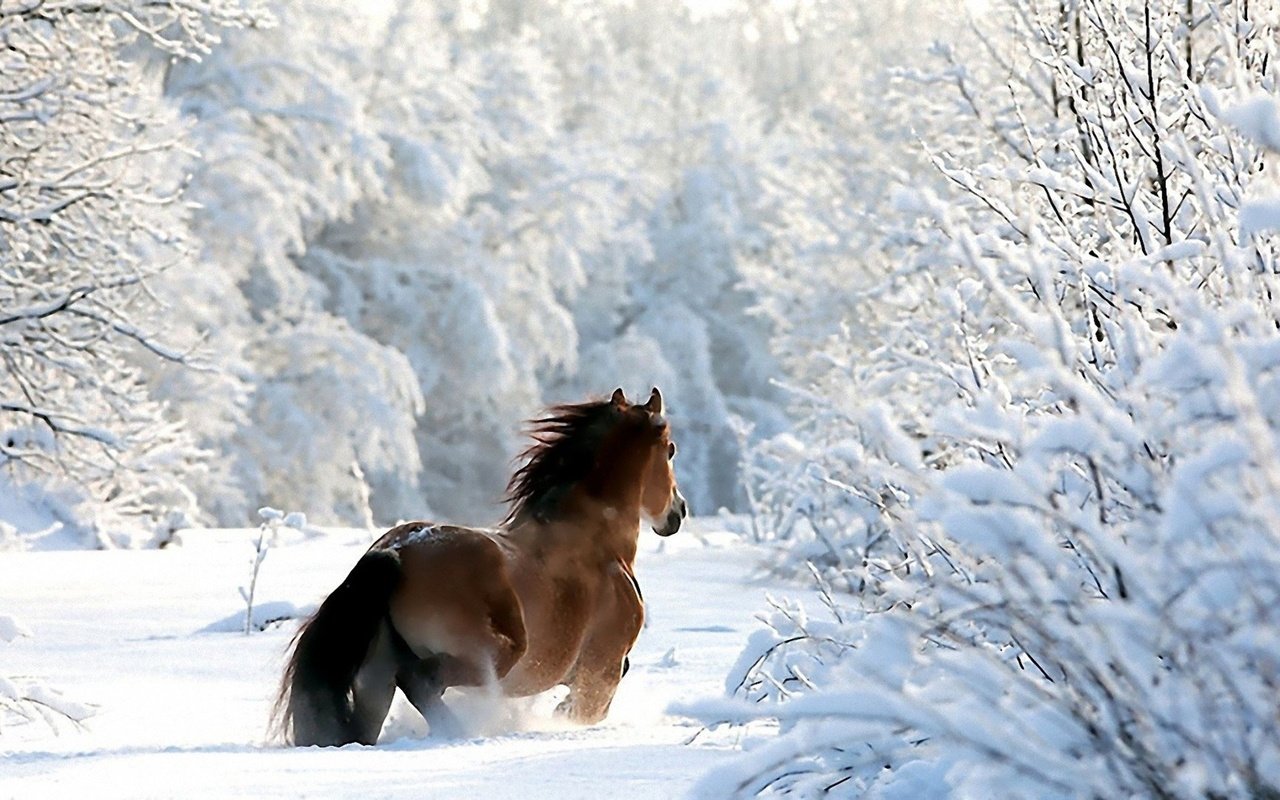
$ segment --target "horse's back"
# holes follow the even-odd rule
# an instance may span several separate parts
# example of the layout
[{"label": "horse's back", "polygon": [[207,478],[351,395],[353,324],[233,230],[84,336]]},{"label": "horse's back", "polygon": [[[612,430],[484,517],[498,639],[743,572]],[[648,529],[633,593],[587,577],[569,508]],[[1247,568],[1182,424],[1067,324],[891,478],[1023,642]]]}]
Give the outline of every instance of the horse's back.
[{"label": "horse's back", "polygon": [[503,677],[525,651],[525,628],[519,600],[513,588],[501,547],[486,530],[414,521],[389,530],[372,549],[396,551],[401,564],[402,580],[390,602],[389,615],[397,632],[421,659],[447,656],[446,663],[451,664],[450,685],[480,684]]}]

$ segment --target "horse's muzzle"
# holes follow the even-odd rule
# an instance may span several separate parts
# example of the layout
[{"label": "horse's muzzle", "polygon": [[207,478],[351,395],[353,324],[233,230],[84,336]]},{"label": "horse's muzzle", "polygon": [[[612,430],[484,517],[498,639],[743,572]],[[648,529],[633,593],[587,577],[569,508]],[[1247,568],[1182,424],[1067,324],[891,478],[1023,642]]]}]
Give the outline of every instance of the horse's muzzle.
[{"label": "horse's muzzle", "polygon": [[661,536],[670,536],[679,530],[683,521],[688,515],[688,509],[687,502],[677,489],[673,494],[673,501],[669,508],[664,521],[661,527],[654,526],[654,532]]}]

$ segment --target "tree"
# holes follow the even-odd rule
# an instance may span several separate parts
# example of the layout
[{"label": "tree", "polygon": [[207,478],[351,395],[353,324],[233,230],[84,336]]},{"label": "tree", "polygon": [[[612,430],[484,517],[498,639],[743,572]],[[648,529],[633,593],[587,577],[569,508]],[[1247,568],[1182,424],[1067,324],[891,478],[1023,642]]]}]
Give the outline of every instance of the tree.
[{"label": "tree", "polygon": [[[221,523],[240,524],[247,508],[264,504],[307,508],[318,522],[356,524],[421,515],[429,509],[416,489],[422,462],[413,440],[423,400],[410,364],[397,352],[331,312],[327,286],[306,268],[326,227],[352,217],[361,203],[385,200],[394,145],[370,110],[368,93],[382,80],[393,86],[405,61],[369,50],[384,34],[385,19],[351,4],[281,4],[275,7],[280,27],[234,35],[201,62],[179,64],[166,75],[166,90],[192,118],[191,139],[203,157],[194,170],[190,195],[199,205],[193,227],[202,244],[199,276],[181,275],[160,287],[166,296],[186,298],[192,313],[184,321],[189,338],[205,339],[218,356],[217,383],[170,371],[152,373],[150,380],[177,407],[203,446],[227,454],[194,488]],[[316,480],[297,480],[304,471]]]},{"label": "tree", "polygon": [[173,5],[145,2],[97,3],[0,2],[0,39],[7,43],[0,59],[0,357],[5,378],[0,387],[0,458],[12,481],[66,485],[77,518],[65,521],[86,531],[93,542],[109,544],[130,525],[161,534],[175,523],[169,513],[194,514],[195,503],[183,482],[200,469],[201,454],[180,424],[165,421],[164,408],[149,395],[136,364],[143,359],[183,362],[188,354],[165,344],[161,335],[165,314],[151,294],[151,283],[160,272],[189,263],[190,250],[181,196],[186,160],[180,123],[155,92],[141,51],[152,47],[174,59],[209,51],[218,26],[255,24],[261,17],[238,3],[219,0]]}]

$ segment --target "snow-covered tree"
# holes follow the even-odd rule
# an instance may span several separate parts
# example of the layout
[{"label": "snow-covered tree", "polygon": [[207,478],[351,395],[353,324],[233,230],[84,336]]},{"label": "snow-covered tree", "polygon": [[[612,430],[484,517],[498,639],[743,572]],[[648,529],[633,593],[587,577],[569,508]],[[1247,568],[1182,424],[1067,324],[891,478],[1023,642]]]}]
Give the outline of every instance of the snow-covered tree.
[{"label": "snow-covered tree", "polygon": [[130,527],[160,534],[175,521],[169,515],[193,513],[196,503],[184,483],[199,470],[200,452],[180,424],[166,420],[163,407],[148,393],[137,364],[144,359],[184,362],[188,354],[164,342],[165,318],[173,312],[157,305],[150,284],[160,272],[189,265],[186,209],[180,201],[188,158],[182,125],[163,101],[148,68],[149,50],[177,60],[209,51],[219,26],[253,24],[260,17],[237,2],[71,4],[4,0],[0,10],[0,210],[0,440],[0,461],[14,486],[33,481],[69,497],[76,519],[67,519],[100,545],[116,541]]},{"label": "snow-covered tree", "polygon": [[[745,415],[767,432],[779,427],[766,320],[744,317],[755,304],[735,248],[757,228],[752,172],[762,115],[740,86],[732,41],[719,38],[727,23],[692,24],[685,4],[494,3],[483,7],[408,0],[374,10],[347,4],[279,3],[279,28],[236,35],[204,61],[170,69],[166,88],[194,118],[192,135],[201,154],[190,188],[206,270],[161,285],[163,295],[211,298],[192,305],[189,334],[219,353],[221,371],[215,382],[167,369],[148,376],[208,449],[230,451],[196,488],[220,519],[237,522],[244,506],[265,502],[307,508],[317,520],[329,513],[287,494],[288,476],[274,479],[263,454],[290,449],[293,439],[272,432],[272,421],[293,417],[288,404],[314,393],[275,392],[267,352],[298,361],[280,349],[298,324],[335,338],[329,359],[356,354],[383,360],[379,373],[393,374],[402,355],[416,376],[422,410],[403,404],[376,425],[394,426],[387,439],[417,443],[385,462],[350,465],[353,430],[343,448],[297,451],[298,457],[331,459],[327,472],[352,479],[335,491],[360,493],[357,475],[387,477],[379,486],[363,485],[378,520],[434,512],[480,523],[492,517],[518,443],[519,422],[544,402],[661,382],[681,428],[688,493],[700,509],[737,503],[737,441],[728,427],[731,414]],[[358,382],[360,364],[329,372]],[[338,382],[334,400],[366,389]]]},{"label": "snow-covered tree", "polygon": [[[884,36],[873,15],[825,4],[748,3],[704,14],[677,0],[640,4],[555,1],[477,4],[422,0],[378,4],[272,2],[278,27],[230,32],[221,43],[196,37],[203,57],[144,68],[197,24],[187,7],[150,9],[126,79],[109,85],[153,118],[133,141],[155,143],[116,161],[136,164],[151,200],[128,214],[131,225],[153,231],[142,299],[158,299],[170,313],[132,320],[129,331],[168,359],[124,353],[117,375],[90,369],[110,391],[131,393],[121,406],[140,432],[183,443],[167,451],[169,488],[225,524],[243,524],[246,509],[268,504],[306,508],[317,521],[362,523],[433,513],[474,521],[490,519],[518,443],[519,421],[543,403],[627,387],[664,386],[681,439],[684,489],[699,510],[741,505],[741,444],[785,427],[775,375],[792,358],[773,335],[805,316],[803,295],[843,281],[770,280],[773,262],[814,248],[822,232],[797,226],[807,204],[835,208],[839,192],[822,182],[824,158],[838,151],[847,182],[868,174],[839,140],[862,123],[823,74],[823,64],[839,63],[842,85],[856,85],[875,48],[849,53],[850,35]],[[123,89],[159,80],[182,116],[154,116],[145,93]],[[107,308],[130,309],[129,287],[116,287]],[[139,37],[127,21],[111,30],[123,44]],[[304,462],[320,480],[298,482],[291,471]],[[210,6],[215,21],[236,22],[232,11]],[[112,126],[85,124],[86,143]],[[377,412],[348,418],[356,400]]]},{"label": "snow-covered tree", "polygon": [[199,206],[192,218],[201,246],[201,270],[169,276],[157,289],[166,297],[185,299],[190,313],[183,321],[187,334],[216,356],[214,379],[166,369],[149,376],[159,392],[173,404],[204,447],[224,454],[193,488],[220,522],[242,525],[246,510],[265,504],[307,508],[319,522],[366,523],[374,506],[379,521],[424,513],[427,504],[414,492],[421,464],[413,439],[422,400],[405,357],[325,310],[325,285],[298,265],[327,224],[350,217],[360,201],[384,197],[391,148],[368,113],[367,93],[379,70],[406,67],[394,58],[381,68],[372,49],[384,32],[380,18],[353,4],[278,4],[271,9],[281,23],[272,29],[238,32],[198,63],[178,64],[166,74],[166,90],[192,119],[191,138],[200,155],[188,194]]},{"label": "snow-covered tree", "polygon": [[870,342],[846,332],[822,348],[833,367],[804,399],[810,419],[793,437],[769,445],[775,474],[792,478],[769,487],[781,533],[795,535],[824,580],[855,593],[851,601],[832,599],[829,622],[783,607],[753,641],[730,683],[749,698],[784,700],[776,706],[725,704],[703,710],[713,719],[779,718],[785,734],[718,779],[745,795],[788,789],[810,794],[846,790],[864,795],[1259,797],[1280,788],[1279,650],[1268,633],[1276,624],[1276,500],[1280,477],[1275,242],[1261,231],[1274,222],[1266,120],[1275,106],[1276,9],[1241,3],[1082,2],[1051,5],[1011,2],[1006,31],[983,30],[981,59],[940,47],[941,71],[917,73],[936,125],[923,140],[951,192],[902,191],[897,206],[907,222],[895,238],[904,260],[865,296],[880,318]]}]

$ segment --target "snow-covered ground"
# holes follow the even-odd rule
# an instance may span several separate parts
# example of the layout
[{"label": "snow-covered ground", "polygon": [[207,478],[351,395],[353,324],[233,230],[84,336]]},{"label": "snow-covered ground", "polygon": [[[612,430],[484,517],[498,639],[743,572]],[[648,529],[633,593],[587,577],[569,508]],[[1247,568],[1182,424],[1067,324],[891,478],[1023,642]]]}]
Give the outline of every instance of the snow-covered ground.
[{"label": "snow-covered ground", "polygon": [[[0,798],[121,797],[376,797],[665,798],[681,796],[701,775],[736,751],[732,737],[699,732],[698,724],[665,713],[670,704],[718,695],[767,592],[789,593],[756,577],[762,553],[705,524],[661,542],[646,532],[637,569],[649,611],[649,623],[631,657],[632,665],[605,724],[591,728],[569,728],[550,717],[554,696],[523,704],[472,697],[453,698],[478,736],[450,743],[426,738],[417,715],[399,698],[377,747],[286,749],[266,740],[267,712],[294,622],[253,634],[213,631],[244,611],[238,588],[247,582],[253,553],[250,531],[197,531],[184,534],[182,546],[158,551],[0,553],[0,611],[22,620],[35,635],[0,647],[0,675],[38,678],[78,701],[96,704],[99,712],[80,730],[65,728],[56,736],[38,724],[7,728],[0,737]],[[257,588],[258,603],[289,602],[306,608],[336,586],[369,541],[368,533],[352,531],[273,548],[263,564]]]}]

